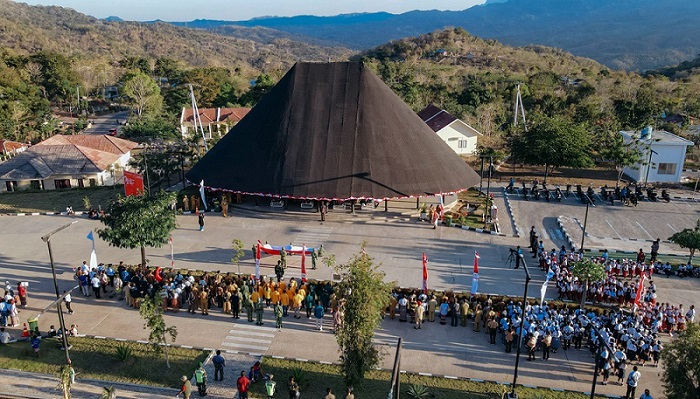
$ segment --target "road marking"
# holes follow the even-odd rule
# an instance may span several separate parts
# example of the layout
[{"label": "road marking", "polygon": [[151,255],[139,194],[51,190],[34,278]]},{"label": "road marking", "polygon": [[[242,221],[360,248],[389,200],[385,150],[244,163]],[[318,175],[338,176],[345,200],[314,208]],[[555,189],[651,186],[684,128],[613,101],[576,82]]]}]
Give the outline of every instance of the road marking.
[{"label": "road marking", "polygon": [[519,227],[518,226],[517,232],[518,230],[518,235],[522,237],[524,237],[525,234],[523,229]]},{"label": "road marking", "polygon": [[674,232],[674,233],[678,231],[672,226],[673,225],[668,224],[667,224]]},{"label": "road marking", "polygon": [[548,234],[547,233],[546,229],[542,229],[539,233],[540,237],[540,239],[544,240],[548,240],[549,238]]},{"label": "road marking", "polygon": [[647,231],[639,222],[635,222],[649,237],[649,238],[653,240],[654,239]]},{"label": "road marking", "polygon": [[225,340],[226,339],[229,340],[240,341],[244,341],[254,343],[271,344],[272,342],[271,340],[267,340],[250,338],[246,336],[226,336]]},{"label": "road marking", "polygon": [[622,239],[622,238],[612,225],[609,220],[606,219],[606,221],[609,226],[617,236],[618,238]]},{"label": "road marking", "polygon": [[258,346],[252,345],[241,344],[229,342],[224,342],[220,345],[225,346],[246,349],[251,349],[256,350],[267,351],[269,347]]},{"label": "road marking", "polygon": [[[248,329],[255,330],[266,331],[271,332],[275,332],[276,330],[275,328],[258,326],[254,325],[240,324],[235,324],[236,328]],[[232,330],[229,332],[233,332],[236,330]]]},{"label": "road marking", "polygon": [[[268,337],[272,338],[273,336],[274,338],[275,334],[265,333],[249,331],[247,331],[244,333],[248,336]],[[236,333],[240,332],[240,330],[230,330],[229,333]]]}]

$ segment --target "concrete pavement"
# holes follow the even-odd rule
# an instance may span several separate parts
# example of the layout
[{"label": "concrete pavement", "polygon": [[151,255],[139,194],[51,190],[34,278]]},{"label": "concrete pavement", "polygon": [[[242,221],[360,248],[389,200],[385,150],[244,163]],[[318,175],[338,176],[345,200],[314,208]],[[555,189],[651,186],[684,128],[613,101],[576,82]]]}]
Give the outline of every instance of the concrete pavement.
[{"label": "concrete pavement", "polygon": [[[421,287],[420,253],[425,251],[429,258],[430,288],[467,291],[470,284],[474,249],[480,253],[480,291],[521,296],[524,277],[520,270],[511,270],[506,262],[509,250],[527,239],[492,236],[446,227],[433,230],[426,224],[402,215],[351,215],[331,213],[327,222],[319,222],[315,213],[307,216],[236,210],[227,220],[214,214],[208,216],[205,231],[199,232],[195,215],[178,217],[179,227],[173,232],[175,266],[180,268],[238,272],[238,266],[230,264],[232,238],[241,238],[249,249],[258,238],[273,244],[304,243],[310,246],[322,245],[341,262],[358,252],[362,241],[367,240],[367,253],[379,262],[387,277],[402,286]],[[403,323],[386,320],[377,334],[376,342],[386,346],[388,353],[400,335],[405,339],[404,370],[507,382],[512,378],[513,355],[505,354],[502,347],[488,345],[484,334],[474,333],[471,328],[442,326],[428,322],[420,332]],[[266,311],[264,329],[255,329],[247,323],[233,320],[214,311],[211,316],[189,315],[183,311],[166,315],[166,322],[178,326],[178,344],[251,353],[326,361],[338,361],[337,345],[331,332],[314,332],[308,320],[285,319],[283,332],[266,330],[273,325],[270,312]],[[47,305],[53,297],[46,247],[39,237],[71,221],[72,217],[50,216],[12,217],[0,215],[0,281],[29,281],[29,308],[22,310],[21,318],[25,319]],[[140,340],[148,337],[137,312],[112,299],[95,300],[75,294],[73,305],[76,312],[65,319],[68,324],[78,323],[80,333]],[[591,360],[586,352],[559,352],[550,361],[522,362],[519,383],[588,391],[592,372]],[[88,258],[91,244],[85,237],[90,230],[101,227],[100,222],[79,218],[79,223],[51,237],[61,289],[73,286],[72,269]],[[138,250],[116,249],[97,239],[98,261],[137,263],[141,260]],[[658,279],[660,300],[678,303],[687,296],[678,297],[677,280]],[[147,256],[153,264],[170,265],[170,248],[147,249]],[[660,369],[643,370],[643,385],[652,387],[656,396],[661,392],[660,381],[654,376]],[[332,271],[319,261],[318,270],[308,270],[310,278],[329,279]],[[299,277],[299,257],[290,257],[286,277]],[[249,250],[239,266],[242,273],[252,273],[254,268]],[[624,393],[621,386],[598,386],[599,392],[617,395]],[[53,313],[48,313],[39,320],[42,330],[57,322]],[[263,258],[263,273],[271,274],[276,257]],[[687,294],[697,287],[695,280],[685,279]],[[537,270],[531,288],[544,278]],[[382,366],[387,367],[391,357],[387,356]],[[208,334],[201,334],[203,325]]]}]

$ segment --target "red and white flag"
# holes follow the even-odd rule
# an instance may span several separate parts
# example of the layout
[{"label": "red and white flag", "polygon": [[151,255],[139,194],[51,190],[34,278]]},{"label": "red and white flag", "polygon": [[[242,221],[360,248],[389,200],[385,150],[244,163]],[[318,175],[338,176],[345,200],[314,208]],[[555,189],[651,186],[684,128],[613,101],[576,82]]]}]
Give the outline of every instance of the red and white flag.
[{"label": "red and white flag", "polygon": [[423,275],[423,291],[427,296],[428,292],[428,273],[427,264],[428,260],[426,255],[423,251],[422,255]]},{"label": "red and white flag", "polygon": [[635,300],[634,302],[637,307],[641,306],[642,297],[644,289],[644,285],[646,278],[646,274],[642,273],[640,282],[636,293]]},{"label": "red and white flag", "polygon": [[301,281],[306,284],[307,280],[306,265],[305,266],[306,254],[305,256],[306,250],[306,246],[304,245],[302,246],[301,261]]},{"label": "red and white flag", "polygon": [[478,263],[478,259],[480,259],[480,257],[476,251],[475,250],[474,258],[473,273],[472,280],[471,293],[472,295],[476,295],[478,291],[479,279]]},{"label": "red and white flag", "polygon": [[171,268],[174,268],[174,254],[173,239],[171,235],[169,238],[169,243],[171,251]]}]

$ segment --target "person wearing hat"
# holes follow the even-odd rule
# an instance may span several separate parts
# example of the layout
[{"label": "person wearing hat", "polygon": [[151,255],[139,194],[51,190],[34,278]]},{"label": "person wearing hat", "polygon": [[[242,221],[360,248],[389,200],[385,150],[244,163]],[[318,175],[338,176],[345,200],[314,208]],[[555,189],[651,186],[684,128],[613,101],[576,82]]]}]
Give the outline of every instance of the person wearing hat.
[{"label": "person wearing hat", "polygon": [[201,362],[199,368],[194,371],[194,376],[199,395],[202,396],[207,396],[207,388],[206,384],[207,380],[207,374]]},{"label": "person wearing hat", "polygon": [[180,390],[176,395],[177,398],[180,394],[182,394],[184,399],[189,399],[191,394],[192,388],[191,384],[188,378],[184,375],[181,378],[182,385]]}]

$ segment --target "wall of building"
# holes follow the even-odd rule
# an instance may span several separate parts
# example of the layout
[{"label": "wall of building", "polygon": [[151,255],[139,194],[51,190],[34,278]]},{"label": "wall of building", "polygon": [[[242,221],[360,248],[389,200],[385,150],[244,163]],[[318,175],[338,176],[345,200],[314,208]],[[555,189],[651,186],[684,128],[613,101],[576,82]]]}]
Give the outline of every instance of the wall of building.
[{"label": "wall of building", "polygon": [[[651,165],[648,164],[649,158],[649,151],[645,151],[645,155],[642,159],[644,164],[639,164],[634,168],[625,168],[624,173],[637,182],[646,182],[648,170],[648,183],[661,183],[680,182],[686,154],[686,146],[682,145],[672,145],[661,143],[654,143],[650,148],[658,154],[652,154],[651,159]],[[669,165],[675,165],[675,173],[669,174]]]},{"label": "wall of building", "polygon": [[[456,121],[437,132],[438,136],[445,142],[447,143],[454,152],[460,155],[469,155],[476,152],[478,135],[473,129],[459,121]],[[460,149],[460,139],[465,141],[464,145]]]}]

